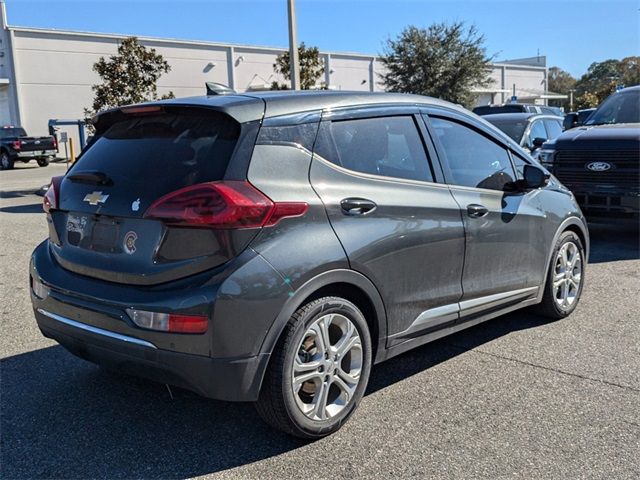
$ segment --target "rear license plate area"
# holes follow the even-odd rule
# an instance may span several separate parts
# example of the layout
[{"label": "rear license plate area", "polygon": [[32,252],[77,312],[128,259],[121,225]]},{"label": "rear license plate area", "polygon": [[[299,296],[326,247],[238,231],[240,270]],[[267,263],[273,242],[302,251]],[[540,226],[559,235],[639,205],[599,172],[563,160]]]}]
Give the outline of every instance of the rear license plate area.
[{"label": "rear license plate area", "polygon": [[118,242],[120,231],[120,223],[112,219],[102,219],[87,215],[69,214],[67,218],[67,224],[66,226],[68,243],[76,247],[102,252],[116,252],[118,249]]},{"label": "rear license plate area", "polygon": [[115,252],[118,241],[120,225],[114,220],[108,221],[99,220],[94,223],[92,235],[92,242],[93,250],[107,252]]}]

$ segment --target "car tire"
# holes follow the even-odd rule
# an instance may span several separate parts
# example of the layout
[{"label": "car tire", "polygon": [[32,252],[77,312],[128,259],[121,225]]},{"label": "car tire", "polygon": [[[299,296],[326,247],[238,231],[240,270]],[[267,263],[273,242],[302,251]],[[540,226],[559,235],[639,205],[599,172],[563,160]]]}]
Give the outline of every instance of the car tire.
[{"label": "car tire", "polygon": [[542,301],[537,307],[538,313],[551,319],[556,320],[564,318],[571,314],[577,306],[583,289],[586,263],[583,244],[578,235],[571,231],[566,231],[560,235],[555,245],[548,271]]},{"label": "car tire", "polygon": [[41,167],[45,167],[49,165],[49,158],[45,158],[47,157],[43,158],[38,158],[37,160],[37,164]]},{"label": "car tire", "polygon": [[[301,307],[291,317],[272,355],[262,386],[256,408],[263,420],[273,427],[295,436],[306,439],[317,439],[336,432],[353,413],[362,398],[368,382],[372,361],[372,345],[367,323],[362,313],[353,303],[338,297],[323,297]],[[323,347],[328,342],[329,348]]]},{"label": "car tire", "polygon": [[14,161],[9,155],[7,152],[1,152],[0,155],[0,169],[5,170],[10,170],[14,168]]}]

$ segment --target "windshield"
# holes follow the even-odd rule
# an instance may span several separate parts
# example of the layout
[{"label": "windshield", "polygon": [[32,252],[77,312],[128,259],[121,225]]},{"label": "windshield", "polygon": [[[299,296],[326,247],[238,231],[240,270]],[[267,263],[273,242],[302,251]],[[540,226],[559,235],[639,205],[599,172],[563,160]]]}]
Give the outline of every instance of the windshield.
[{"label": "windshield", "polygon": [[520,144],[523,135],[526,129],[527,125],[527,120],[515,120],[495,119],[488,117],[484,118],[502,131],[513,140],[517,143]]},{"label": "windshield", "polygon": [[623,91],[609,96],[600,106],[588,119],[585,123],[585,125],[620,124],[621,123],[640,123],[640,89],[626,92]]},{"label": "windshield", "polygon": [[9,128],[0,128],[0,138],[5,139],[3,138],[8,138],[26,136],[26,131],[22,128],[16,128],[13,127]]}]

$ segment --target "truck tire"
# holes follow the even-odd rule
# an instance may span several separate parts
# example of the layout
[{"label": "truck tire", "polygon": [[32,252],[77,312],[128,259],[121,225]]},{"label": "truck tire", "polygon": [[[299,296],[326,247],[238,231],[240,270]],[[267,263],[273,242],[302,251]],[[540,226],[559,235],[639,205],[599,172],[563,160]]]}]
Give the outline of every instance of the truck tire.
[{"label": "truck tire", "polygon": [[49,158],[47,157],[37,158],[37,162],[40,167],[45,167],[49,165]]},{"label": "truck tire", "polygon": [[10,170],[14,168],[14,159],[12,159],[6,151],[2,151],[1,153],[0,151],[0,169],[3,170]]}]

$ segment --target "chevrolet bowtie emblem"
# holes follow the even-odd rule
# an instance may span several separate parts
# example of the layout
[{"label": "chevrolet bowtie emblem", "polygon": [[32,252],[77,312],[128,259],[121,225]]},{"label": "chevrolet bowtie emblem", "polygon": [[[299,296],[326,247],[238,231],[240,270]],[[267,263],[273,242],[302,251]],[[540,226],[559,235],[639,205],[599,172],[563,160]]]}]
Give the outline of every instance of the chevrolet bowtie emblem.
[{"label": "chevrolet bowtie emblem", "polygon": [[87,202],[91,205],[96,205],[100,204],[105,203],[109,196],[110,195],[103,195],[101,191],[95,191],[90,194],[88,194],[84,197],[83,201]]}]

